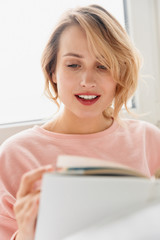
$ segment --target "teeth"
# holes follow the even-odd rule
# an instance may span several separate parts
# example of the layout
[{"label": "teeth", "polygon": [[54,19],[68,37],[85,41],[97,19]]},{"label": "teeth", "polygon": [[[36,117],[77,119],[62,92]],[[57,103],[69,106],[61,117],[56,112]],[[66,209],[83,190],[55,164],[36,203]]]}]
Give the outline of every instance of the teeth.
[{"label": "teeth", "polygon": [[78,95],[79,98],[88,99],[94,99],[98,96],[94,95]]}]

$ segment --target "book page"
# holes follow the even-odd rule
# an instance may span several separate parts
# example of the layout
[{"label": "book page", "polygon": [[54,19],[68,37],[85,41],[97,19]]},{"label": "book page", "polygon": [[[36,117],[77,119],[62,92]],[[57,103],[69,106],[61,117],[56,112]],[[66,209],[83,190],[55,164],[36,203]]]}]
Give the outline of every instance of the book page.
[{"label": "book page", "polygon": [[[100,174],[100,169],[101,167],[101,172],[105,173],[109,175],[128,175],[140,177],[149,178],[137,170],[128,167],[128,166],[117,163],[107,161],[100,159],[86,157],[69,155],[60,155],[58,158],[56,166],[57,167],[56,171],[58,172],[67,173],[71,173],[75,174],[76,169],[81,173],[87,174],[86,168],[88,170],[88,174],[91,169],[94,175],[94,167],[97,172],[99,167],[99,172]],[[78,171],[77,172],[78,175]]]}]

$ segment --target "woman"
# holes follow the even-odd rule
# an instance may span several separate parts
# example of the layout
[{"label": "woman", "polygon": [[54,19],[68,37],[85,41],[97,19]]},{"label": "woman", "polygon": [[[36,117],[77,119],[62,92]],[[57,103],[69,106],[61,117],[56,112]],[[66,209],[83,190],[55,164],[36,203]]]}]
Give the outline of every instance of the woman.
[{"label": "woman", "polygon": [[120,118],[119,113],[124,104],[127,109],[127,101],[134,93],[137,86],[140,64],[140,59],[137,51],[131,42],[125,31],[113,16],[100,6],[94,5],[71,10],[64,15],[55,29],[44,51],[42,59],[42,67],[45,77],[45,90],[47,95],[58,104],[60,103],[60,109],[53,119],[42,126],[36,126],[30,129],[24,131],[6,140],[1,149],[0,162],[3,169],[1,167],[1,202],[0,233],[3,239],[30,240],[34,239],[35,228],[40,194],[40,190],[36,185],[46,171],[53,171],[56,165],[57,157],[61,154],[66,154],[92,157],[121,163],[136,169],[149,176],[153,175],[155,171],[160,165],[160,130],[151,124],[135,120],[125,120]]}]

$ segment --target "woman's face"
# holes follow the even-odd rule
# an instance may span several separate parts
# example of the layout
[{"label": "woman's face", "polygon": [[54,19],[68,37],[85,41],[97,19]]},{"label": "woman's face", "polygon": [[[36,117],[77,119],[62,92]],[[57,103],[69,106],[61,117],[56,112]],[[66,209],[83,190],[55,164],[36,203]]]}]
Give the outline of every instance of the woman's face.
[{"label": "woman's face", "polygon": [[96,56],[92,55],[89,50],[85,32],[84,32],[80,26],[74,25],[64,30],[61,36],[59,45],[59,49],[57,57],[57,63],[55,73],[52,74],[52,78],[55,83],[57,83],[58,95],[64,106],[63,114],[66,114],[71,117],[73,115],[79,118],[94,118],[103,116],[103,111],[111,104],[113,99],[115,95],[116,84],[113,79],[109,71],[102,65],[97,60]]}]

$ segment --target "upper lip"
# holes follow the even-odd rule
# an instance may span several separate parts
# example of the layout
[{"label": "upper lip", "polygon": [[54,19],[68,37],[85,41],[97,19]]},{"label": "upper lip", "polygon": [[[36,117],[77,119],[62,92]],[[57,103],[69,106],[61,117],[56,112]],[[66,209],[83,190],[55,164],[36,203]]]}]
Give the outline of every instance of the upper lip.
[{"label": "upper lip", "polygon": [[100,94],[98,94],[90,92],[86,92],[82,93],[78,93],[74,95],[91,95],[92,97],[92,95],[96,96],[100,96]]}]

